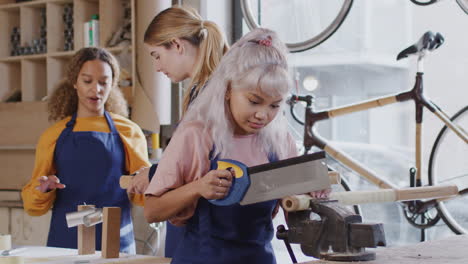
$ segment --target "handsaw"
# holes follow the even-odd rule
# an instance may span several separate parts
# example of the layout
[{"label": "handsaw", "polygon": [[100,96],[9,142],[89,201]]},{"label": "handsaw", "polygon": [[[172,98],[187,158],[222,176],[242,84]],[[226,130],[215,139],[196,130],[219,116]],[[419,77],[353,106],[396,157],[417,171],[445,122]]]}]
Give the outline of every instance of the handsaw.
[{"label": "handsaw", "polygon": [[219,159],[213,169],[222,170],[232,168],[235,172],[235,176],[232,181],[232,185],[227,196],[223,199],[209,200],[212,203],[218,205],[230,205],[238,203],[245,205],[266,201],[282,198],[290,195],[301,194],[330,188],[330,178],[328,175],[328,169],[325,163],[325,152],[321,151],[287,159],[250,167],[238,161],[227,159]]}]

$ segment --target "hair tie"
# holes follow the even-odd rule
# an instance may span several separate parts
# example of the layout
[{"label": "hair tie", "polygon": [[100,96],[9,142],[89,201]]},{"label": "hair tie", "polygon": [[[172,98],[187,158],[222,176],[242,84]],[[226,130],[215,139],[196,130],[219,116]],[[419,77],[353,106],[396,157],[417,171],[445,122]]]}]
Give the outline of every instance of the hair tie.
[{"label": "hair tie", "polygon": [[261,45],[268,47],[272,46],[272,38],[271,36],[268,36],[264,39],[256,40],[252,40],[248,41],[251,42]]},{"label": "hair tie", "polygon": [[200,28],[201,28],[199,33],[199,37],[204,39],[206,38],[208,33],[207,29],[206,29],[204,24],[204,20],[201,20],[200,24]]}]

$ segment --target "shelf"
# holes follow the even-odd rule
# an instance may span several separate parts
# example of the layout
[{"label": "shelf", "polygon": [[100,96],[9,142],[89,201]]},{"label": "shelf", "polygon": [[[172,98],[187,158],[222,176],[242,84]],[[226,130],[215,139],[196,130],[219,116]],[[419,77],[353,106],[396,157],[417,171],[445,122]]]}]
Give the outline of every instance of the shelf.
[{"label": "shelf", "polygon": [[47,61],[47,94],[51,94],[55,88],[56,86],[66,73],[66,69],[67,65],[71,58],[71,56],[75,53],[73,52],[65,52],[61,54],[65,55],[63,56],[58,56],[50,57]]},{"label": "shelf", "polygon": [[15,9],[7,10],[0,10],[0,58],[9,56],[12,49],[11,42],[11,35],[14,28],[19,28],[20,24],[20,12],[19,8]]},{"label": "shelf", "polygon": [[55,3],[62,4],[71,3],[74,1],[72,0],[37,0],[17,3],[12,0],[6,2],[11,2],[12,3],[1,4],[6,1],[0,1],[0,10],[10,10],[22,7],[37,7],[42,6],[48,3]]},{"label": "shelf", "polygon": [[34,145],[0,145],[0,151],[7,150],[35,150],[36,148],[36,146]]},{"label": "shelf", "polygon": [[[105,49],[109,50],[109,51],[114,54],[118,54],[122,52],[122,51],[126,48],[122,46],[118,46],[116,47],[110,47]],[[128,50],[131,51],[132,51],[132,49],[130,46]]]},{"label": "shelf", "polygon": [[2,86],[0,90],[0,100],[4,101],[15,91],[21,89],[21,65],[19,61],[11,61],[9,62],[0,62],[0,76],[3,76],[2,81]]},{"label": "shelf", "polygon": [[26,59],[21,61],[22,81],[22,86],[21,91],[22,97],[22,101],[39,101],[47,95],[47,87],[46,78],[47,74],[46,69],[46,59],[44,58],[38,59],[34,58],[32,59]]},{"label": "shelf", "polygon": [[[0,78],[4,85],[0,86],[0,102],[5,100],[15,91],[21,91],[22,101],[39,101],[52,92],[56,84],[64,77],[66,66],[75,52],[84,47],[84,23],[89,20],[93,14],[99,14],[99,36],[101,46],[105,46],[122,27],[134,29],[129,23],[133,23],[135,0],[37,0],[17,3],[13,0],[0,0]],[[129,47],[119,46],[107,48],[114,54],[120,54],[128,48],[130,52],[135,52],[133,40]],[[130,55],[131,68],[133,68],[134,56]],[[129,36],[135,37],[135,33],[130,31]]]},{"label": "shelf", "polygon": [[0,201],[0,207],[5,208],[18,208],[22,209],[23,207],[23,202],[21,201]]},{"label": "shelf", "polygon": [[75,53],[75,51],[62,51],[58,52],[48,53],[48,57],[51,58],[71,58]]},{"label": "shelf", "polygon": [[48,54],[35,54],[33,55],[14,56],[13,56],[0,59],[0,62],[19,62],[23,60],[35,60],[46,59],[47,55]]}]

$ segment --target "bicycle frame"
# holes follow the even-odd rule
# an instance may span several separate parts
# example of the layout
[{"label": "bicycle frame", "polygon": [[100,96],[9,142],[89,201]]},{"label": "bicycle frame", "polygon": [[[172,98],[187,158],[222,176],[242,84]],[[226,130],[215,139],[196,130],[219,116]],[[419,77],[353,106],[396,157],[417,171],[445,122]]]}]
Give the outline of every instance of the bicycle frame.
[{"label": "bicycle frame", "polygon": [[[422,136],[423,108],[427,108],[433,113],[465,142],[468,144],[468,133],[450,121],[450,117],[439,107],[434,103],[426,98],[423,93],[423,75],[422,66],[424,54],[418,57],[418,67],[415,84],[411,90],[397,94],[370,100],[317,112],[313,108],[313,96],[295,96],[296,99],[307,103],[305,116],[304,133],[304,142],[305,152],[307,152],[314,146],[324,150],[331,156],[359,174],[380,188],[386,189],[390,188],[394,189],[398,189],[398,187],[380,177],[373,171],[344,153],[330,145],[328,141],[319,136],[314,128],[315,123],[319,121],[333,118],[339,116],[405,101],[414,100],[416,109],[415,115],[416,121],[416,127],[415,136],[416,140],[415,153],[416,168],[417,168],[415,180],[411,187],[418,187],[422,185],[421,179],[422,157]],[[442,197],[440,200],[447,199]]]}]

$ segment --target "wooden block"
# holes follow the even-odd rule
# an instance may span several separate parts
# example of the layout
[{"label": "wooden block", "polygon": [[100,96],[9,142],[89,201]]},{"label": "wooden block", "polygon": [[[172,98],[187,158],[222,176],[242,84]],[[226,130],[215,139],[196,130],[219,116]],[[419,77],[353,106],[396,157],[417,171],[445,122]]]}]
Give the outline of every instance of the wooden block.
[{"label": "wooden block", "polygon": [[120,242],[120,232],[121,210],[119,207],[103,207],[103,216],[102,239],[102,258],[119,258]]},{"label": "wooden block", "polygon": [[[79,225],[78,228],[78,234],[77,238],[78,242],[78,255],[82,255],[95,254],[96,244],[96,231],[95,226],[87,227],[83,225]],[[78,207],[78,211],[81,211],[87,209],[96,207],[93,205],[79,205]]]}]

